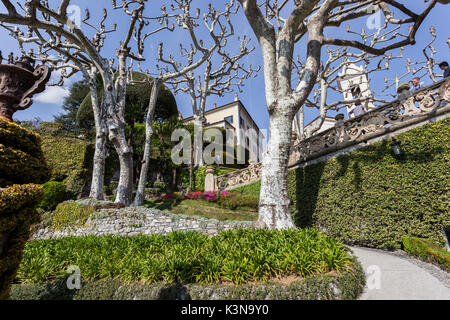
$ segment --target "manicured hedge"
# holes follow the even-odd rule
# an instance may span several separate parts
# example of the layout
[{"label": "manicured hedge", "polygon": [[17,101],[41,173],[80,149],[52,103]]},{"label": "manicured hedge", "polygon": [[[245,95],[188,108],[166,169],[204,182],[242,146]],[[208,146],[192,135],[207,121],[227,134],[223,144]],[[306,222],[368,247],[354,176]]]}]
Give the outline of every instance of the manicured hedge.
[{"label": "manicured hedge", "polygon": [[31,225],[39,220],[39,216],[35,209],[36,205],[41,201],[43,194],[42,187],[38,185],[30,184],[28,185],[14,185],[8,188],[0,189],[0,299],[7,299],[9,295],[10,286],[16,274],[17,269],[21,261],[23,248],[30,235],[30,229]]},{"label": "manicured hedge", "polygon": [[[301,227],[310,226],[315,227],[329,235],[350,244],[380,248],[401,248],[403,236],[412,236],[430,239],[443,246],[444,242],[441,230],[450,224],[450,117],[446,119],[413,129],[397,136],[406,155],[406,160],[397,160],[392,154],[389,139],[323,162],[295,170],[289,171],[288,182],[292,213],[297,225]],[[260,182],[233,190],[259,196]]]},{"label": "manicured hedge", "polygon": [[91,214],[97,210],[93,206],[69,201],[58,204],[55,210],[51,214],[51,229],[61,230],[68,227],[78,227],[83,226]]},{"label": "manicured hedge", "polygon": [[23,246],[29,237],[31,225],[40,219],[35,209],[38,204],[42,199],[43,195],[42,187],[38,185],[47,181],[50,175],[50,171],[47,165],[40,148],[41,142],[40,136],[11,122],[0,120],[0,299],[8,299],[10,287],[22,257]]},{"label": "manicured hedge", "polygon": [[41,150],[41,139],[38,134],[23,128],[14,123],[0,120],[0,187],[3,187],[15,184],[20,184],[37,183],[42,184],[49,180],[50,174],[50,170],[46,163],[45,159]]},{"label": "manicured hedge", "polygon": [[450,271],[450,253],[443,248],[438,246],[434,243],[426,239],[417,238],[411,237],[403,237],[403,249],[408,253],[421,258],[427,261],[431,262],[436,263],[441,266],[448,271]]},{"label": "manicured hedge", "polygon": [[24,253],[24,257],[16,279],[20,283],[38,283],[56,279],[65,279],[67,266],[74,265],[79,266],[84,281],[92,281],[119,278],[126,281],[142,281],[148,283],[162,282],[200,283],[205,284],[227,282],[238,284],[254,281],[267,281],[274,277],[294,275],[306,278],[314,275],[332,272],[341,273],[352,268],[352,257],[340,243],[319,233],[316,229],[308,229],[299,230],[272,231],[263,229],[249,230],[238,229],[222,232],[217,236],[213,237],[197,232],[174,232],[167,235],[140,235],[132,237],[103,236],[72,237],[32,241],[27,244]]},{"label": "manicured hedge", "polygon": [[84,185],[90,182],[89,178],[92,165],[94,146],[88,142],[84,140],[72,137],[61,135],[44,135],[42,138],[43,142],[42,147],[45,157],[52,170],[52,174],[51,179],[57,181],[64,182],[69,193],[76,194],[81,193]]},{"label": "manicured hedge", "polygon": [[45,210],[54,210],[58,204],[66,200],[67,194],[66,187],[64,183],[55,181],[49,181],[42,185],[44,193],[43,199],[39,205],[39,207]]},{"label": "manicured hedge", "polygon": [[214,284],[207,285],[195,284],[165,283],[161,282],[149,284],[134,282],[128,282],[118,279],[101,280],[89,282],[82,281],[80,290],[69,290],[65,280],[33,284],[14,284],[11,291],[11,298],[15,300],[152,300],[191,300],[268,300],[344,300],[357,299],[362,292],[365,282],[364,272],[356,260],[352,258],[350,270],[339,273],[332,273],[316,275],[287,284],[274,282],[250,283],[237,286]]}]

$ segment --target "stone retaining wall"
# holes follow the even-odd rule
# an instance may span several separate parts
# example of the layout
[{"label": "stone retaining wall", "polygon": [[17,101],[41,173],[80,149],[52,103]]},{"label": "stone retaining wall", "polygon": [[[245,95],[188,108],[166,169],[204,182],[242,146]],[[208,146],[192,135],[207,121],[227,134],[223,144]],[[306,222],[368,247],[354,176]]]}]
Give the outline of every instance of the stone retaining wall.
[{"label": "stone retaining wall", "polygon": [[55,230],[48,226],[38,226],[32,235],[30,240],[44,239],[71,236],[100,235],[111,235],[132,236],[140,234],[166,234],[173,231],[197,231],[211,235],[216,235],[221,231],[240,228],[251,228],[254,222],[248,221],[221,221],[212,219],[176,214],[143,207],[129,207],[119,209],[101,209],[91,215],[82,227],[68,227],[62,230]]}]

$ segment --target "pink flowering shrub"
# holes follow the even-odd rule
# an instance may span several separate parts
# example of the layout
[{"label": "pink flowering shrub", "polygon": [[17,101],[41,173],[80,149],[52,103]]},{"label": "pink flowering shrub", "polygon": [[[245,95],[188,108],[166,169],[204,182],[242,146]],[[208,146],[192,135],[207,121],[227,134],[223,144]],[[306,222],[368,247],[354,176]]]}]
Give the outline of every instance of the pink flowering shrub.
[{"label": "pink flowering shrub", "polygon": [[220,196],[218,191],[203,192],[199,191],[194,191],[196,192],[191,192],[184,196],[179,193],[169,194],[159,197],[158,200],[181,200],[185,199],[196,200],[200,200],[217,203],[220,207],[227,208],[233,210],[242,207],[249,207],[257,210],[259,203],[258,198],[250,195],[242,194],[237,195],[233,193],[226,191],[221,191]]},{"label": "pink flowering shrub", "polygon": [[[192,192],[186,195],[184,199],[199,200],[204,200],[210,202],[214,202],[218,200],[219,196],[219,192],[217,191],[212,191],[201,193],[203,192],[197,191],[196,192]],[[236,196],[233,194],[227,191],[222,191],[220,194],[221,198],[222,197]]]}]

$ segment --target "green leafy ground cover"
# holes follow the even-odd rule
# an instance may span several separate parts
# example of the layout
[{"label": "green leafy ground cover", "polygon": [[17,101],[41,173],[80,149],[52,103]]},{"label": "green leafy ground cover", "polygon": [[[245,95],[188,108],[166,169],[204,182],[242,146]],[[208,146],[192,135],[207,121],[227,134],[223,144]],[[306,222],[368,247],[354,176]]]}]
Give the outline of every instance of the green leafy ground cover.
[{"label": "green leafy ground cover", "polygon": [[338,273],[347,271],[353,268],[352,258],[340,242],[323,235],[314,229],[307,228],[302,230],[272,231],[263,229],[249,230],[233,230],[222,232],[218,236],[212,237],[196,232],[174,232],[167,235],[139,235],[134,237],[104,236],[71,237],[55,239],[39,240],[27,243],[16,279],[17,283],[39,283],[54,280],[61,280],[67,278],[67,267],[73,265],[79,266],[83,281],[92,281],[117,278],[126,281],[142,281],[148,283],[161,281],[173,283],[227,283],[240,284],[255,281],[266,281],[276,277],[294,276],[302,278],[333,272]]}]

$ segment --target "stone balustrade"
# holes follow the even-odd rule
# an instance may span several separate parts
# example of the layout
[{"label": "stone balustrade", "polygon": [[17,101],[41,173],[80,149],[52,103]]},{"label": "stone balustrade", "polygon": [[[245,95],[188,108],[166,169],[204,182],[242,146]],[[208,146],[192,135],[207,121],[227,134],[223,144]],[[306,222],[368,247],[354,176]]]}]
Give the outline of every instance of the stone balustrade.
[{"label": "stone balustrade", "polygon": [[261,176],[262,163],[257,163],[252,165],[251,165],[246,168],[240,170],[234,171],[224,175],[216,177],[216,183],[217,187],[221,190],[227,190],[251,183],[259,180]]},{"label": "stone balustrade", "polygon": [[[445,114],[450,113],[450,79],[444,79],[420,90],[410,94],[405,98],[395,100],[358,117],[347,120],[338,120],[334,127],[292,145],[289,162],[289,168],[295,167],[303,163],[334,153],[338,151],[408,127]],[[217,187],[222,190],[228,190],[260,180],[262,164],[258,163],[244,169],[232,172],[215,178]]]},{"label": "stone balustrade", "polygon": [[344,148],[363,142],[412,125],[442,114],[450,112],[450,78],[433,84],[419,91],[413,93],[403,99],[398,99],[360,116],[346,121],[341,120],[336,123],[335,127],[329,129],[293,145],[289,165],[290,167],[303,162],[309,161]]}]

